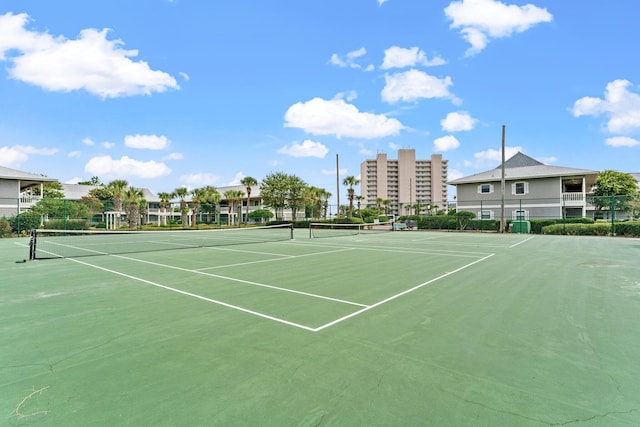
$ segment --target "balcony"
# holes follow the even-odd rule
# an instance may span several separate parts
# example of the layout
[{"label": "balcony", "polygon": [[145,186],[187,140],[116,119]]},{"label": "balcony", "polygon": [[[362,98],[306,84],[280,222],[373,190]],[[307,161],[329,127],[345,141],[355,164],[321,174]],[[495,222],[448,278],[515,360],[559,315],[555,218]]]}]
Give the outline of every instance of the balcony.
[{"label": "balcony", "polygon": [[570,207],[577,206],[581,207],[586,206],[586,197],[585,193],[579,192],[566,192],[562,194],[562,198],[564,206]]}]

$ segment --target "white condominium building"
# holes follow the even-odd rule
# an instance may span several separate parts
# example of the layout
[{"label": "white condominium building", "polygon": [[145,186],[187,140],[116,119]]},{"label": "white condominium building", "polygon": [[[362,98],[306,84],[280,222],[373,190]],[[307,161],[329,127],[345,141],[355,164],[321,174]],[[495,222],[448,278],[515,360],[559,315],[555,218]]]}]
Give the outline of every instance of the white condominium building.
[{"label": "white condominium building", "polygon": [[446,209],[447,205],[447,160],[443,160],[441,154],[433,154],[430,160],[416,160],[415,149],[398,149],[397,160],[389,160],[386,154],[378,153],[375,159],[366,160],[361,163],[361,195],[365,197],[366,206],[377,206],[383,201],[388,200],[388,213],[402,215],[433,212]]}]

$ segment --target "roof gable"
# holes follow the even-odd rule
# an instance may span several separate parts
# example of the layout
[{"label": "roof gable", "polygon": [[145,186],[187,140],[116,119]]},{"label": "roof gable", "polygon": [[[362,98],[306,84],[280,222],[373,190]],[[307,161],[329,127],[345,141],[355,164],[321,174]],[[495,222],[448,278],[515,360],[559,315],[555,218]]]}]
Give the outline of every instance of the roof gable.
[{"label": "roof gable", "polygon": [[47,182],[58,181],[55,179],[49,178],[42,175],[35,174],[21,171],[2,166],[0,166],[0,179],[26,180],[31,181]]}]

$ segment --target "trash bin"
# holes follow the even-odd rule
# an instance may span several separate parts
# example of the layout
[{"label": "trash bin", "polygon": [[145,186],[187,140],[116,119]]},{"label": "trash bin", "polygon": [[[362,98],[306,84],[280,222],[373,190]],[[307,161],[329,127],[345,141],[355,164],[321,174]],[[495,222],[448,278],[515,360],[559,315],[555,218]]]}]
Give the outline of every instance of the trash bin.
[{"label": "trash bin", "polygon": [[529,221],[512,221],[511,224],[511,229],[513,233],[517,233],[528,234],[531,232],[531,225]]}]

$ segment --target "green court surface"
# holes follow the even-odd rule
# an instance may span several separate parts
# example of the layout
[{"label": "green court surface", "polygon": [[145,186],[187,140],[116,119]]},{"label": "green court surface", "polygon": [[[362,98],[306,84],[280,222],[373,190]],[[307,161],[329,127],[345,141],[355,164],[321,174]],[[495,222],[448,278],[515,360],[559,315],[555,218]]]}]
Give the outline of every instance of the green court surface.
[{"label": "green court surface", "polygon": [[294,240],[204,248],[16,262],[28,257],[28,239],[0,239],[0,425],[33,426],[597,426],[640,426],[640,239],[406,231],[311,239],[307,230],[295,230]]}]

